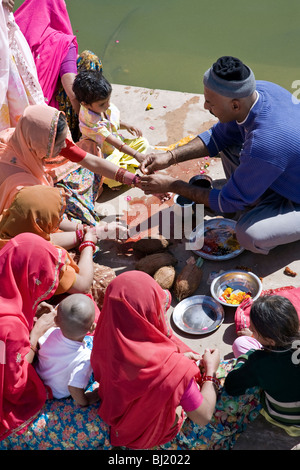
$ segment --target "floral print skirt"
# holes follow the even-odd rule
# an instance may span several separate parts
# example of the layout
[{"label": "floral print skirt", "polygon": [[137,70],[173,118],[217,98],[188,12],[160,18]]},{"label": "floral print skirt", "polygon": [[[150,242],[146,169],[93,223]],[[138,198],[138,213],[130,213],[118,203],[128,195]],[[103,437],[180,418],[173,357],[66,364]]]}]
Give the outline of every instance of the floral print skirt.
[{"label": "floral print skirt", "polygon": [[98,414],[99,403],[88,407],[84,407],[76,406],[72,398],[69,398],[61,400],[48,400],[42,409],[31,423],[26,430],[13,433],[6,439],[0,442],[0,450],[85,450],[110,449],[112,448],[109,441],[109,427],[101,419]]},{"label": "floral print skirt", "polygon": [[187,418],[184,423],[180,431],[172,441],[164,445],[156,447],[156,449],[163,450],[228,450],[232,449],[238,437],[246,428],[248,423],[252,422],[259,414],[261,407],[259,401],[260,393],[258,389],[249,389],[245,395],[234,397],[228,396],[224,390],[219,394],[215,412],[211,421],[206,427],[200,427]]},{"label": "floral print skirt", "polygon": [[89,225],[95,225],[101,220],[95,209],[95,204],[99,194],[99,190],[101,186],[101,176],[96,174],[85,168],[81,167],[65,177],[63,181],[56,184],[64,188],[66,192],[70,195],[67,199],[65,213],[64,211],[64,216],[71,220],[83,223]]},{"label": "floral print skirt", "polygon": [[[109,436],[109,426],[101,420],[98,414],[99,404],[83,407],[77,406],[71,398],[59,400],[49,400],[31,423],[26,430],[15,432],[6,439],[0,442],[0,450],[113,450]],[[238,437],[246,428],[248,423],[254,420],[259,414],[261,408],[260,401],[260,389],[249,389],[245,395],[234,397],[227,395],[223,388],[219,394],[214,415],[210,423],[202,428],[186,418],[180,431],[171,442],[151,449],[164,451],[181,450],[228,450],[233,447]],[[234,361],[224,361],[221,366],[219,372],[222,381],[234,365]]]},{"label": "floral print skirt", "polygon": [[[255,420],[258,416],[262,407],[260,403],[260,388],[248,389],[246,394],[234,397],[227,394],[222,386],[221,388],[217,400],[214,414],[209,424],[204,427],[201,427],[194,423],[188,418],[186,418],[180,431],[172,441],[166,444],[155,447],[155,450],[223,450],[228,450],[232,449],[238,437],[246,429],[247,424]],[[234,367],[236,363],[236,359],[232,359],[227,361],[222,361],[217,372],[217,376],[220,380],[221,386],[223,385],[227,375]]]}]

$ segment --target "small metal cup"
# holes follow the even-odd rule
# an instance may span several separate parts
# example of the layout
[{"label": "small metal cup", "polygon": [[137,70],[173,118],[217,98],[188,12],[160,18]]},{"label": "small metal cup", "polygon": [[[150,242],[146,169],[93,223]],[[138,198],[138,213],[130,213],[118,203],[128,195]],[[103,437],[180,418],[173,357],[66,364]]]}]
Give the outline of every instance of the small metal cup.
[{"label": "small metal cup", "polygon": [[188,199],[183,196],[176,194],[174,197],[174,214],[181,217],[184,217],[189,214],[192,214],[195,204],[195,202]]},{"label": "small metal cup", "polygon": [[191,184],[200,187],[210,189],[212,189],[212,178],[209,176],[204,174],[202,175],[197,175],[193,177],[189,180],[189,184]]}]

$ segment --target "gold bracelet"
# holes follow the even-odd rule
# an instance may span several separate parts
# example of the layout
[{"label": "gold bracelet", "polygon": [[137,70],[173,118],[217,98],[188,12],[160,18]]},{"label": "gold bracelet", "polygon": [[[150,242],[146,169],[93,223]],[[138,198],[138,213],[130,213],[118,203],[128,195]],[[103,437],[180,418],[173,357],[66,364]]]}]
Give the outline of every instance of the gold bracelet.
[{"label": "gold bracelet", "polygon": [[174,165],[178,164],[177,158],[175,154],[172,150],[168,150],[168,151],[171,155],[172,156],[173,164],[176,164]]},{"label": "gold bracelet", "polygon": [[39,350],[30,343],[30,349],[36,354],[38,351]]}]

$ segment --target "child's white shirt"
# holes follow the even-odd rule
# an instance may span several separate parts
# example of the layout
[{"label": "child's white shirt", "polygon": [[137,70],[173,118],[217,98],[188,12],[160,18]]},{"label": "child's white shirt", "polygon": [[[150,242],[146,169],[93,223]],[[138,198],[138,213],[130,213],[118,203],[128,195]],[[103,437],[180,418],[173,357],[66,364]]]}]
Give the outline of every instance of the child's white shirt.
[{"label": "child's white shirt", "polygon": [[84,389],[87,385],[92,372],[90,361],[91,352],[84,342],[77,342],[64,337],[60,328],[51,328],[39,339],[39,344],[40,348],[38,354],[38,361],[35,367],[38,374],[46,385],[51,388],[54,398],[60,398],[67,397],[71,394],[68,389],[68,385]]}]

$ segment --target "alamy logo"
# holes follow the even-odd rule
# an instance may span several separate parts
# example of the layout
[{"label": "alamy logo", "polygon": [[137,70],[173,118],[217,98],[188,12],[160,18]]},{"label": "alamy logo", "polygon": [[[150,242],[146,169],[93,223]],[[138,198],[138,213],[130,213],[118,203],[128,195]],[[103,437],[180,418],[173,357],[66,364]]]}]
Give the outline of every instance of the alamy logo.
[{"label": "alamy logo", "polygon": [[300,99],[300,80],[296,80],[294,81],[293,81],[291,86],[293,89],[297,89],[292,93],[292,102],[295,104],[300,104],[299,97]]},{"label": "alamy logo", "polygon": [[[195,203],[194,207],[174,206],[170,206],[166,203],[158,204],[152,204],[148,207],[142,203],[129,205],[120,201],[120,206],[116,209],[112,204],[106,204],[105,207],[104,219],[102,220],[108,223],[119,219],[122,213],[122,222],[129,227],[129,237],[133,239],[142,233],[148,233],[150,236],[158,232],[167,239],[171,236],[175,239],[187,239],[186,249],[191,250],[198,250],[202,248],[204,241],[204,205]],[[117,234],[110,232],[109,238],[114,239]],[[193,227],[197,227],[197,232],[192,237]]]},{"label": "alamy logo", "polygon": [[293,364],[294,364],[298,365],[300,362],[300,340],[295,340],[292,345],[292,349],[296,349],[295,350],[292,355],[292,360]]}]

